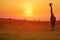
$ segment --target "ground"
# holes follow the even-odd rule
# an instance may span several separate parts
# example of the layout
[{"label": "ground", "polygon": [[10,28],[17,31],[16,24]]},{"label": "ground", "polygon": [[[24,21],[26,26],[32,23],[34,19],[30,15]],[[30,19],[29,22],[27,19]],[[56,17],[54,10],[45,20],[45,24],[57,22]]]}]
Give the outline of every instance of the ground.
[{"label": "ground", "polygon": [[0,40],[60,40],[60,21],[57,21],[54,29],[56,30],[52,31],[51,32],[50,28],[51,30],[50,23],[49,21],[42,21],[44,22],[38,21],[33,21],[35,22],[31,21],[19,20],[14,20],[8,19],[10,20],[4,19],[0,19]]}]

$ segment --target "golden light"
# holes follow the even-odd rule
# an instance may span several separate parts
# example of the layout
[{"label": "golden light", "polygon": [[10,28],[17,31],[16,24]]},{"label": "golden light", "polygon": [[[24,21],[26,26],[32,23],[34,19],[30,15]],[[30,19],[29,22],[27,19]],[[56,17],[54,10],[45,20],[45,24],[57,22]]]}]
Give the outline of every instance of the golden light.
[{"label": "golden light", "polygon": [[30,15],[31,11],[29,10],[26,11],[27,15]]},{"label": "golden light", "polygon": [[26,16],[31,16],[32,14],[31,15],[31,10],[26,10]]},{"label": "golden light", "polygon": [[32,3],[28,2],[24,2],[22,5],[22,7],[24,11],[24,17],[28,18],[32,18],[33,17],[33,13],[34,5]]}]

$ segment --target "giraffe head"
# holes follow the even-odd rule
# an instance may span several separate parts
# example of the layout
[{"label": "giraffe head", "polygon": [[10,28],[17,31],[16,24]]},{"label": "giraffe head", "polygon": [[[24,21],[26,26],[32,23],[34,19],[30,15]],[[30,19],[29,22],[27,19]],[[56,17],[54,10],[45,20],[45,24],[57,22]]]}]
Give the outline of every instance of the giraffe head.
[{"label": "giraffe head", "polygon": [[51,8],[52,4],[52,3],[49,4]]}]

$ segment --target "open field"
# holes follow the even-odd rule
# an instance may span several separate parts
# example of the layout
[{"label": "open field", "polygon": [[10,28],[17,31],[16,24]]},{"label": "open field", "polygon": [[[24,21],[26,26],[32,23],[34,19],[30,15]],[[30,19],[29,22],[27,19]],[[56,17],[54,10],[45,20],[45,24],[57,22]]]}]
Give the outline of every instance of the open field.
[{"label": "open field", "polygon": [[60,21],[57,21],[55,27],[55,31],[53,32],[54,31],[50,31],[50,22],[46,21],[42,22],[38,21],[33,21],[19,20],[14,20],[8,19],[10,20],[6,19],[0,19],[0,40],[60,40]]}]

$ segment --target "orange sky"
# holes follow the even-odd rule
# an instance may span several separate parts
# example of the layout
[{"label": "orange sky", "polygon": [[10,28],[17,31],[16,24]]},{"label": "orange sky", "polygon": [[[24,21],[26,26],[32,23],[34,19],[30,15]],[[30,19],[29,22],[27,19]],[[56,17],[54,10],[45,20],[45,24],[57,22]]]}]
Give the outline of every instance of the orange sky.
[{"label": "orange sky", "polygon": [[60,20],[60,0],[0,0],[0,18],[8,18],[21,19],[25,19],[29,20],[38,19],[36,20],[40,19],[41,21],[48,20],[49,20],[50,16],[50,11],[49,2],[52,2],[53,4],[53,10],[55,17],[56,15],[57,20]]}]

